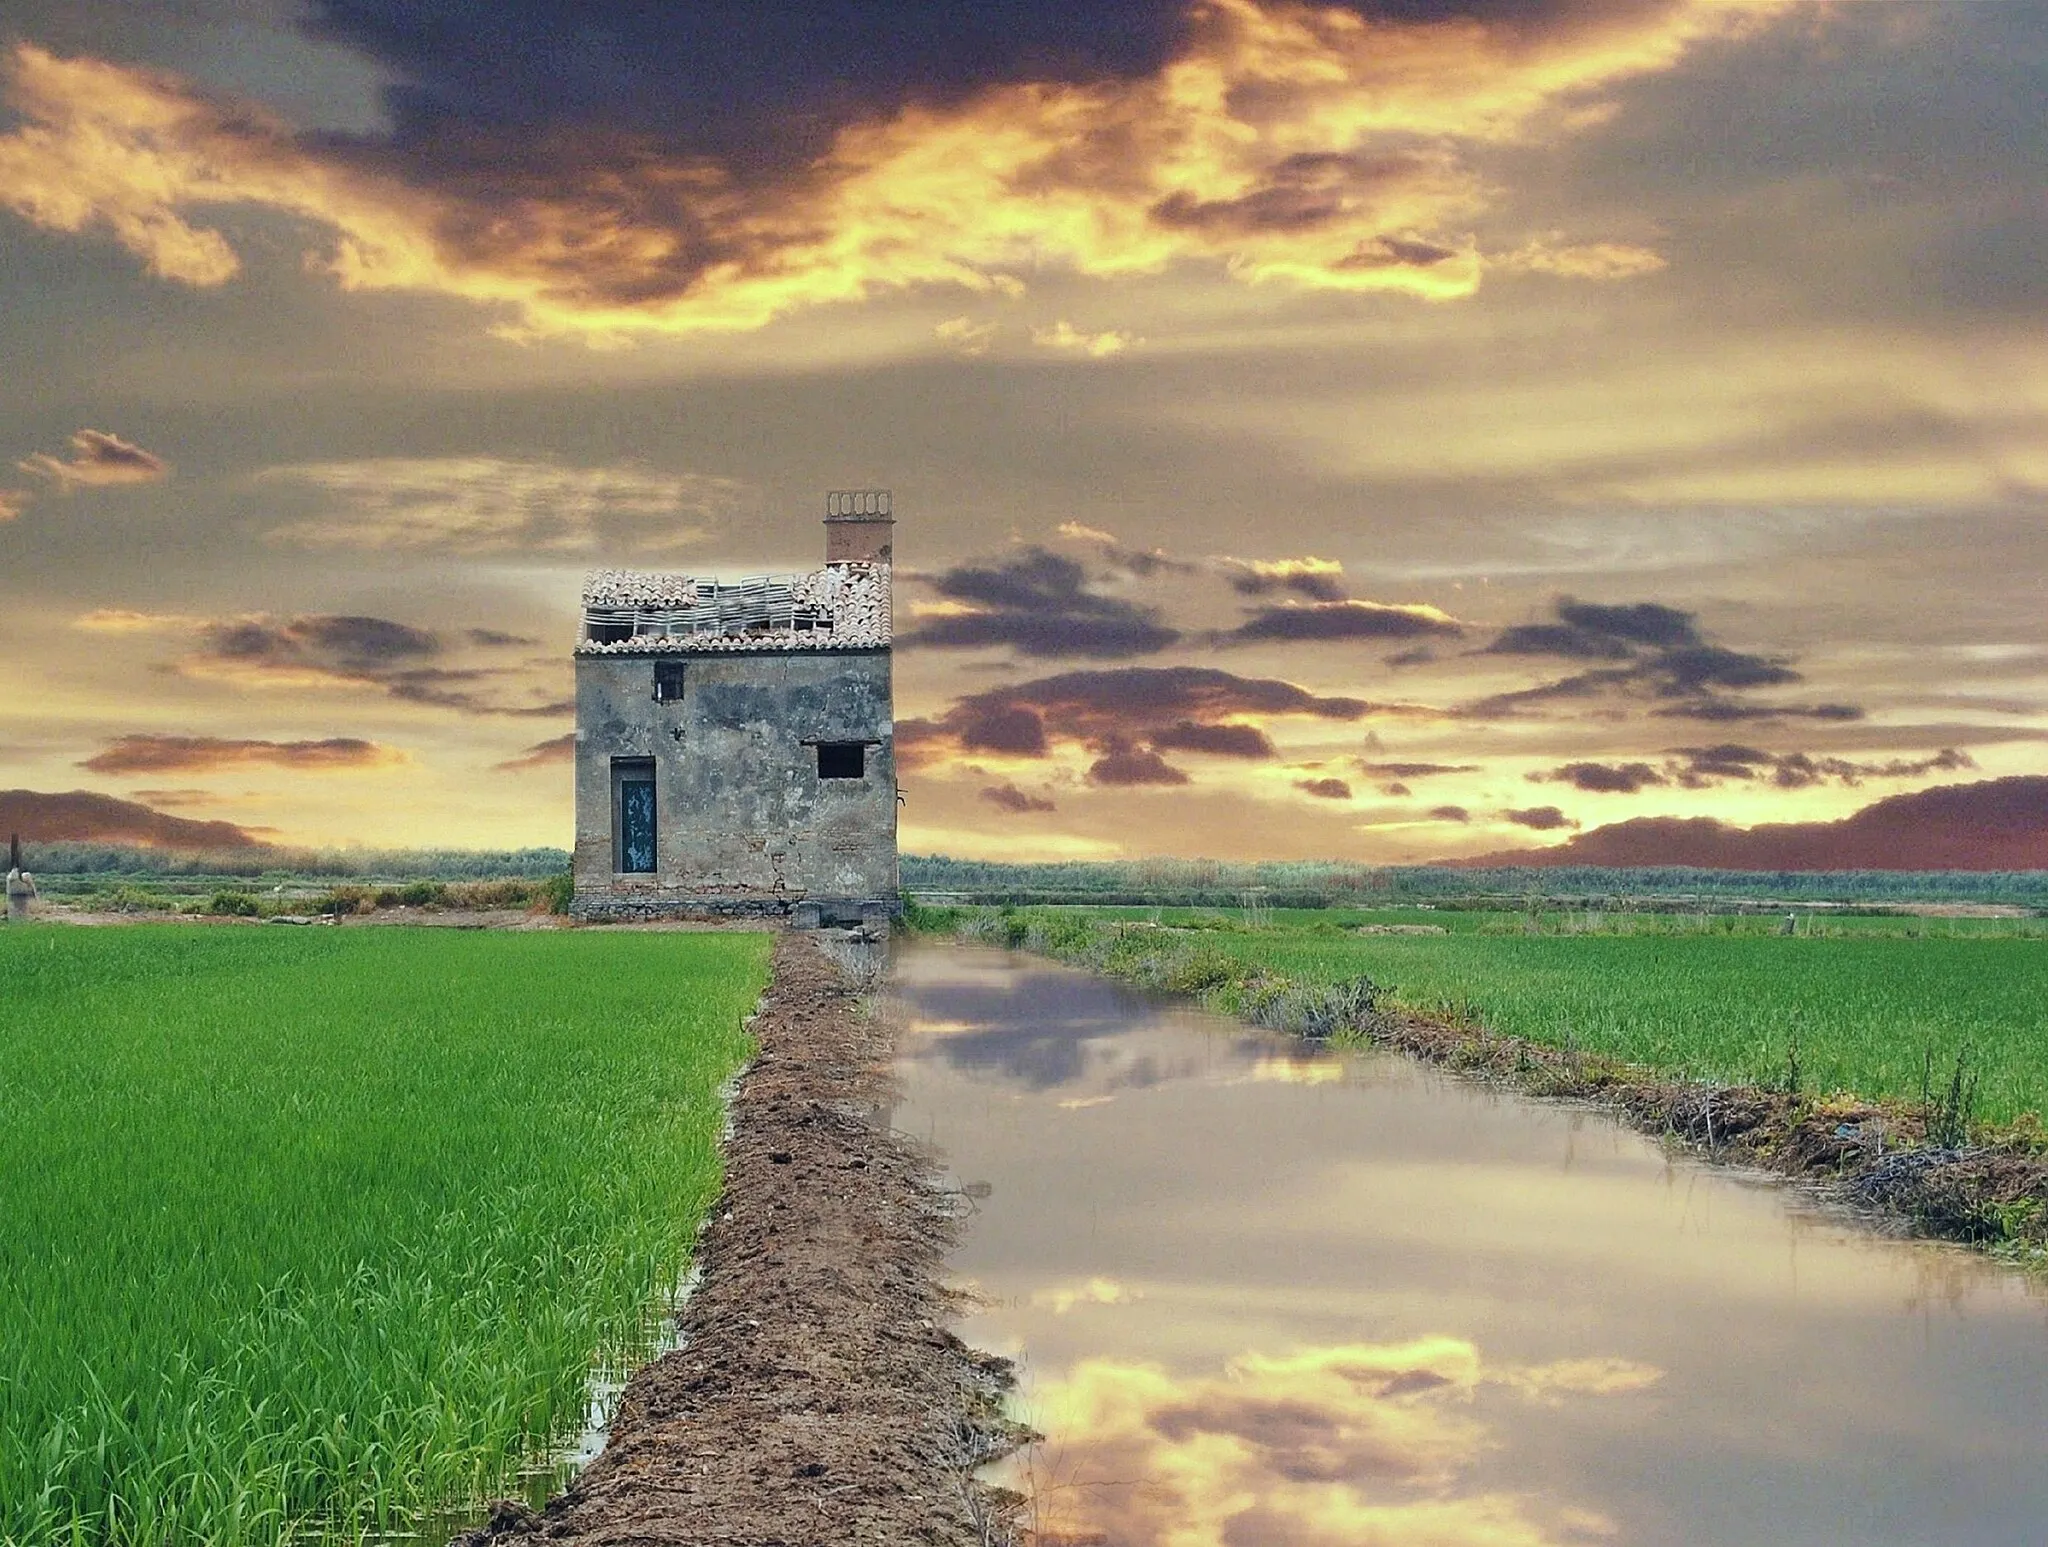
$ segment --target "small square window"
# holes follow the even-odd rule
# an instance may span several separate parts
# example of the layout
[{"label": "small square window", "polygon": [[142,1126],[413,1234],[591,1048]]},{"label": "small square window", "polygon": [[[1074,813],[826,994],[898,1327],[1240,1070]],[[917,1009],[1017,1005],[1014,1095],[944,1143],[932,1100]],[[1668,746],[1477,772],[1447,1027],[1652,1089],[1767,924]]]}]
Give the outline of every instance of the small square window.
[{"label": "small square window", "polygon": [[684,697],[685,663],[678,661],[657,661],[654,666],[654,699],[658,702],[681,702]]},{"label": "small square window", "polygon": [[816,747],[819,779],[862,779],[865,775],[865,745],[860,742],[819,742]]}]

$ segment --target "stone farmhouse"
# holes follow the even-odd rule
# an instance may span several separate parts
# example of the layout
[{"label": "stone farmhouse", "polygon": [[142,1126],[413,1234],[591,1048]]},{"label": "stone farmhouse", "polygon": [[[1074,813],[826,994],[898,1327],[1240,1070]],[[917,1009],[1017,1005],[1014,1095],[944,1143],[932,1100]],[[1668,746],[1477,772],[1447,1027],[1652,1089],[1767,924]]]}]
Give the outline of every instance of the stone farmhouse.
[{"label": "stone farmhouse", "polygon": [[897,789],[893,742],[891,627],[891,499],[886,490],[838,491],[827,497],[825,566],[815,571],[726,581],[684,574],[600,571],[586,581],[576,659],[574,914],[590,918],[786,916],[799,926],[873,921],[898,908]]}]

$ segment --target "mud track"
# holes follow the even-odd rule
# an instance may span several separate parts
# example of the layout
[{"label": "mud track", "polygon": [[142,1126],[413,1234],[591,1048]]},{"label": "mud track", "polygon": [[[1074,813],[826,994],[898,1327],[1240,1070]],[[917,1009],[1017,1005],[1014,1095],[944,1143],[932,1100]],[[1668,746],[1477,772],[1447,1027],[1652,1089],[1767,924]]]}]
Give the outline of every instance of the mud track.
[{"label": "mud track", "polygon": [[1008,1541],[1008,1497],[975,1484],[971,1471],[1021,1438],[1000,1412],[1012,1376],[1006,1361],[972,1352],[943,1327],[954,1307],[941,1281],[943,1254],[954,1238],[960,1200],[942,1187],[931,1155],[887,1126],[889,1036],[859,1005],[857,988],[808,935],[784,934],[775,945],[772,982],[753,1026],[760,1052],[737,1084],[724,1188],[697,1246],[698,1285],[682,1309],[682,1347],[642,1369],[627,1385],[603,1453],[539,1514],[511,1502],[493,1506],[489,1523],[460,1541],[472,1547],[501,1542],[720,1544],[726,1547],[846,1547],[856,1543],[974,1546]]}]

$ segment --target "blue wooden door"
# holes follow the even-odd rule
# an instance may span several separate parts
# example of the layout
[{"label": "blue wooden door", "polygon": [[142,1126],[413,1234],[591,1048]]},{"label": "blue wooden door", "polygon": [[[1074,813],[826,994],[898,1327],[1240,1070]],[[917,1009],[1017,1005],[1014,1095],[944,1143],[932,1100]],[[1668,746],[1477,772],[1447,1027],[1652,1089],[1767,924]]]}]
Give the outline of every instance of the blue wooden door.
[{"label": "blue wooden door", "polygon": [[625,779],[619,785],[619,813],[620,871],[650,873],[656,869],[656,832],[655,787],[651,779]]}]

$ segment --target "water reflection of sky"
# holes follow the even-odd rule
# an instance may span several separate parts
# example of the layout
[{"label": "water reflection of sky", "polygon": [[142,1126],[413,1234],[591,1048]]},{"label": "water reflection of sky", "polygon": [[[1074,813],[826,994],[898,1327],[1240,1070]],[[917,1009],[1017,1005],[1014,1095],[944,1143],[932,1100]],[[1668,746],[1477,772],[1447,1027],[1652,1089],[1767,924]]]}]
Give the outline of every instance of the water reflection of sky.
[{"label": "water reflection of sky", "polygon": [[1387,1057],[1328,1055],[1144,1000],[1079,974],[993,953],[913,945],[898,960],[903,1126],[936,1139],[963,1180],[993,1184],[954,1261],[988,1302],[962,1331],[1023,1361],[1025,1415],[1049,1436],[1017,1469],[1043,1501],[1046,1534],[1134,1547],[1253,1547],[1257,1544],[1533,1547],[1556,1543],[2042,1543],[2048,1532],[2048,1316],[2038,1295],[1983,1261],[1944,1249],[1885,1242],[1789,1205],[1784,1193],[1680,1162],[1590,1113],[1524,1102]]}]

